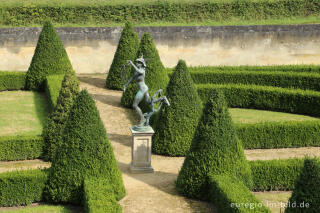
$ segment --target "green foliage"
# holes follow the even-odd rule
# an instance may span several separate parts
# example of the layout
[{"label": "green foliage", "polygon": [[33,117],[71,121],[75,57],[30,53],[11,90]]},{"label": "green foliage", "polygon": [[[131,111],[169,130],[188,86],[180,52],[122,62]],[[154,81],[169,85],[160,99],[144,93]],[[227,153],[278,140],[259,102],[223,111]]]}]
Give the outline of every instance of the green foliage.
[{"label": "green foliage", "polygon": [[[320,163],[319,159],[313,158],[306,158],[302,169],[298,179],[297,179],[291,198],[289,199],[288,206],[285,211],[285,213],[301,213],[299,212],[308,213],[316,213],[320,211],[320,205],[319,207],[320,201]],[[305,205],[304,207],[301,205]]]},{"label": "green foliage", "polygon": [[61,87],[57,101],[57,103],[53,111],[50,115],[44,128],[43,132],[44,140],[45,140],[44,159],[50,161],[54,158],[57,147],[62,141],[62,133],[63,127],[67,119],[69,111],[70,111],[75,99],[80,91],[79,82],[74,72],[66,73],[62,82]]},{"label": "green foliage", "polygon": [[236,136],[236,132],[231,119],[225,99],[222,92],[218,91],[213,91],[210,96],[206,104],[200,121],[197,127],[189,152],[186,157],[176,183],[176,186],[179,192],[191,198],[207,199],[208,189],[208,183],[207,178],[208,174],[227,174],[238,178],[242,181],[250,188],[252,184],[250,167],[244,155],[242,145]]},{"label": "green foliage", "polygon": [[192,139],[202,111],[202,104],[184,61],[180,60],[177,65],[174,72],[171,76],[167,89],[166,95],[170,103],[170,106],[164,105],[159,114],[158,121],[153,140],[152,149],[154,153],[175,156],[184,156],[190,147]]},{"label": "green foliage", "polygon": [[123,90],[123,85],[127,82],[123,82],[123,79],[127,80],[123,66],[127,64],[127,60],[131,60],[134,61],[136,56],[137,51],[139,46],[139,40],[137,34],[134,32],[133,27],[131,23],[126,23],[125,27],[123,29],[114,58],[110,67],[106,82],[106,87],[110,89]]},{"label": "green foliage", "polygon": [[267,122],[252,124],[238,124],[234,126],[236,126],[237,134],[238,138],[242,141],[244,148],[249,149],[286,148],[297,147],[320,146],[320,121],[289,121],[287,122]]},{"label": "green foliage", "polygon": [[278,71],[251,71],[225,70],[227,71],[219,70],[210,70],[209,67],[205,67],[202,69],[198,68],[198,69],[190,71],[193,81],[197,84],[252,84],[259,85],[280,87],[287,88],[297,88],[307,90],[313,90],[320,91],[320,74],[315,72],[300,72]]},{"label": "green foliage", "polygon": [[[149,89],[150,96],[152,96],[154,92],[160,89],[165,89],[169,81],[169,78],[165,69],[161,61],[157,50],[153,42],[152,37],[149,33],[145,33],[141,39],[140,45],[135,58],[139,58],[143,55],[144,58],[147,59],[147,63],[145,78],[145,82]],[[126,107],[132,107],[133,100],[138,89],[136,82],[132,82],[123,94],[121,101],[121,104]],[[134,69],[132,69],[132,75],[135,73]],[[143,100],[142,103],[146,103]]]},{"label": "green foliage", "polygon": [[55,108],[62,84],[63,78],[64,80],[64,75],[50,75],[46,77],[45,90],[46,96],[48,100],[51,111]]},{"label": "green foliage", "polygon": [[73,70],[72,66],[70,62],[66,51],[63,44],[60,39],[54,27],[50,22],[46,22],[43,27],[39,37],[38,41],[29,69],[28,68],[26,79],[27,79],[26,84],[27,89],[32,90],[42,90],[44,87],[44,82],[47,75],[64,74],[69,71]]},{"label": "green foliage", "polygon": [[96,0],[89,1],[83,0],[71,0],[73,1],[59,0],[52,1],[46,0],[30,0],[23,2],[16,0],[1,2],[0,15],[2,18],[0,24],[11,25],[29,25],[40,24],[49,18],[55,23],[93,23],[97,24],[112,23],[122,23],[127,20],[131,20],[137,23],[147,23],[160,21],[177,23],[181,22],[186,23],[204,21],[222,21],[238,19],[241,20],[260,20],[302,17],[314,15],[319,15],[320,7],[318,0],[258,0],[254,1],[250,0],[230,0],[226,1],[216,0],[177,0],[173,1],[163,0],[154,1],[150,0],[121,1],[107,0],[100,1]]},{"label": "green foliage", "polygon": [[112,187],[116,200],[120,199],[125,195],[125,190],[123,185],[121,173],[117,165],[110,142],[107,137],[105,129],[94,101],[87,91],[83,90],[76,99],[67,119],[64,130],[61,144],[57,148],[56,155],[52,162],[52,166],[49,175],[49,181],[45,191],[46,199],[55,202],[65,202],[79,204],[83,197],[83,183],[85,178],[90,177],[102,177],[109,181]]},{"label": "green foliage", "polygon": [[266,86],[248,85],[242,85],[228,84],[224,85],[212,84],[198,84],[197,87],[198,93],[202,100],[205,101],[209,95],[212,90],[216,90],[218,89],[223,91],[227,100],[229,107],[246,108],[250,108],[268,110],[285,112],[292,113],[309,115],[314,116],[320,116],[320,108],[315,106],[320,106],[320,92],[312,91],[308,90],[292,89],[273,87]]},{"label": "green foliage", "polygon": [[4,136],[0,137],[0,161],[21,160],[34,159],[39,157],[41,156],[43,152],[44,142],[43,138],[40,136]]},{"label": "green foliage", "polygon": [[210,175],[208,180],[209,184],[209,198],[212,203],[217,207],[218,211],[225,213],[247,213],[251,212],[260,213],[271,213],[271,211],[262,204],[251,192],[242,182],[233,177],[226,175]]},{"label": "green foliage", "polygon": [[257,191],[268,191],[287,190],[291,190],[294,188],[294,184],[300,173],[303,166],[303,159],[292,158],[294,159],[269,160],[263,160],[249,161],[250,166],[252,172],[253,186],[252,190]]},{"label": "green foliage", "polygon": [[90,213],[104,213],[108,212],[113,213],[119,213],[123,212],[121,207],[117,202],[114,196],[113,191],[112,185],[109,182],[102,178],[87,178],[84,182],[84,204],[85,212]]},{"label": "green foliage", "polygon": [[33,202],[37,202],[42,201],[42,195],[45,184],[47,180],[47,172],[44,170],[37,169],[35,170],[16,171],[12,172],[0,173],[0,206],[4,206],[27,205]]},{"label": "green foliage", "polygon": [[21,90],[25,88],[26,78],[26,73],[24,72],[18,72],[4,71],[0,71],[0,91],[11,90]]}]

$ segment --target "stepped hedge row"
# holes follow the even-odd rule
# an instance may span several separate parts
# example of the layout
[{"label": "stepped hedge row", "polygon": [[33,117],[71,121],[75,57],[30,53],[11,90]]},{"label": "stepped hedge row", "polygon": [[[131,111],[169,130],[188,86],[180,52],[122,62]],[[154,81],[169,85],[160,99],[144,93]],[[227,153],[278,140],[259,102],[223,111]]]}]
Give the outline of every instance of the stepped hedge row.
[{"label": "stepped hedge row", "polygon": [[0,161],[22,160],[33,159],[38,158],[42,155],[44,144],[43,138],[40,136],[4,136],[0,137]]},{"label": "stepped hedge row", "polygon": [[277,19],[284,17],[303,17],[313,15],[319,15],[320,7],[319,1],[315,0],[284,0],[280,1],[274,0],[260,0],[256,1],[246,0],[239,1],[235,0],[225,1],[215,0],[195,1],[170,1],[166,0],[152,1],[134,1],[130,2],[124,1],[72,1],[70,2],[62,0],[53,2],[51,1],[40,2],[35,0],[30,0],[26,2],[12,1],[2,3],[0,9],[1,25],[13,25],[11,26],[40,24],[45,20],[50,18],[52,22],[61,24],[70,23],[78,24],[95,23],[93,24],[112,23],[122,23],[128,20],[139,23],[158,22],[158,21],[171,22],[218,21],[233,20],[231,19],[252,20]]},{"label": "stepped hedge row", "polygon": [[303,114],[313,116],[320,116],[320,108],[315,106],[320,106],[320,92],[305,90],[296,89],[292,89],[273,87],[252,85],[218,84],[198,84],[197,87],[199,95],[204,103],[212,90],[222,90],[226,97],[229,107],[250,108],[268,110],[285,112],[299,114]]},{"label": "stepped hedge row", "polygon": [[55,108],[61,87],[64,76],[65,75],[50,75],[46,77],[45,86],[45,91],[47,99],[48,100],[51,111]]},{"label": "stepped hedge row", "polygon": [[270,122],[251,124],[235,124],[238,138],[242,141],[244,148],[249,149],[257,149],[264,148],[262,149],[300,147],[316,146],[320,146],[320,121],[289,121],[287,122]]},{"label": "stepped hedge row", "polygon": [[0,71],[0,91],[13,90],[20,90],[25,89],[26,79],[26,73],[24,72],[18,72],[4,71]]},{"label": "stepped hedge row", "polygon": [[190,72],[190,73],[195,84],[250,84],[257,85],[272,86],[286,88],[296,88],[306,90],[311,90],[320,91],[320,74],[314,72],[310,73],[304,72],[287,72],[275,71],[271,72],[263,71],[221,71],[210,70],[206,71],[194,71]]}]

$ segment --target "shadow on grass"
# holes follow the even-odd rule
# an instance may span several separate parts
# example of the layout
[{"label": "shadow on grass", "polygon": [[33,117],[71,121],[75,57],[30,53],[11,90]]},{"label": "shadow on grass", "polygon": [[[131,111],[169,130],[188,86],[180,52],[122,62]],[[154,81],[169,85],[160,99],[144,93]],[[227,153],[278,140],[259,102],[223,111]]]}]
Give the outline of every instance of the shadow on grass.
[{"label": "shadow on grass", "polygon": [[34,97],[33,95],[34,103],[35,107],[36,115],[41,124],[41,125],[43,129],[45,125],[50,112],[49,108],[49,104],[46,97],[45,93],[42,93],[34,92]]}]

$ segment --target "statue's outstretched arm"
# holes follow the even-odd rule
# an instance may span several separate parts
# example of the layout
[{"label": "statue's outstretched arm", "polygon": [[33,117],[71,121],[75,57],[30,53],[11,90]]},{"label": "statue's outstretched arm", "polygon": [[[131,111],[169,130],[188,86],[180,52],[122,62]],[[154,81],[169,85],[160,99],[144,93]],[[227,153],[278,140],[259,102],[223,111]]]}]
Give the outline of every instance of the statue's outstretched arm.
[{"label": "statue's outstretched arm", "polygon": [[143,72],[140,72],[142,71],[138,68],[136,66],[131,60],[127,60],[127,62],[131,64],[134,68],[136,71],[137,72],[140,74],[143,74]]}]

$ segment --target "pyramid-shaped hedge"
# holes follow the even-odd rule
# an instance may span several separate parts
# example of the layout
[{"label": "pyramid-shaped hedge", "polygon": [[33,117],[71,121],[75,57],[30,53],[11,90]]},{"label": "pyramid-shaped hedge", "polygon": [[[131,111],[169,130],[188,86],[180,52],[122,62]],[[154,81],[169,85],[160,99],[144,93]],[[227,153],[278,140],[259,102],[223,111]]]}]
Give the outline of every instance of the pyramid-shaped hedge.
[{"label": "pyramid-shaped hedge", "polygon": [[173,74],[172,74],[166,91],[166,95],[170,103],[170,106],[164,105],[159,115],[155,133],[153,140],[152,149],[154,153],[175,156],[184,156],[190,148],[191,142],[202,111],[202,104],[187,68],[187,67],[184,61],[180,60],[174,70]]},{"label": "pyramid-shaped hedge", "polygon": [[220,91],[213,91],[208,100],[204,108],[203,113],[198,125],[188,154],[187,155],[177,179],[176,186],[179,192],[189,197],[194,198],[202,199],[206,200],[208,192],[208,183],[207,178],[209,174],[217,175],[218,174],[227,174],[233,177],[237,177],[248,186],[251,187],[252,183],[251,178],[251,171],[248,163],[245,157],[241,142],[237,139],[235,129],[233,125],[223,93]]},{"label": "pyramid-shaped hedge", "polygon": [[123,89],[123,85],[127,82],[123,82],[123,79],[127,79],[125,73],[123,66],[123,65],[127,64],[127,60],[135,60],[136,55],[139,45],[139,40],[137,34],[134,32],[133,27],[131,23],[126,23],[121,35],[115,55],[110,68],[109,71],[106,81],[106,87],[110,89],[121,90]]},{"label": "pyramid-shaped hedge", "polygon": [[63,74],[73,69],[64,46],[59,37],[54,27],[50,22],[46,22],[43,27],[39,37],[37,45],[31,63],[27,72],[26,83],[27,89],[34,90],[42,90],[45,76],[55,74]]},{"label": "pyramid-shaped hedge", "polygon": [[52,162],[52,166],[49,174],[48,181],[45,191],[45,196],[47,200],[54,202],[65,202],[77,204],[81,203],[83,196],[83,187],[84,179],[88,177],[102,177],[109,181],[113,189],[115,197],[119,201],[125,194],[121,173],[117,165],[111,145],[107,137],[105,129],[94,101],[86,90],[82,90],[78,96],[69,114],[63,133],[63,138],[62,143],[58,148],[57,153]]},{"label": "pyramid-shaped hedge", "polygon": [[313,213],[320,212],[320,163],[319,159],[312,158],[306,158],[304,162],[304,167],[303,167],[299,177],[295,184],[295,187],[292,194],[291,198],[289,199],[288,206],[285,211],[285,213],[298,213],[302,212],[307,213]]},{"label": "pyramid-shaped hedge", "polygon": [[[147,60],[146,64],[147,64],[146,70],[145,81],[149,89],[150,96],[159,89],[165,90],[168,83],[169,79],[168,75],[161,61],[157,50],[153,42],[152,36],[148,33],[145,33],[141,39],[139,48],[137,52],[136,58],[140,58],[142,55]],[[138,89],[136,82],[132,82],[123,94],[121,100],[121,104],[126,107],[132,107],[133,100]],[[134,69],[132,69],[131,77],[134,73]]]},{"label": "pyramid-shaped hedge", "polygon": [[61,89],[57,100],[57,104],[53,111],[50,115],[48,119],[45,127],[43,133],[45,144],[44,150],[44,154],[43,158],[46,160],[51,161],[55,154],[56,148],[62,140],[62,133],[63,127],[67,119],[67,118],[75,99],[80,91],[79,82],[74,72],[72,71],[66,73],[62,82]]}]

